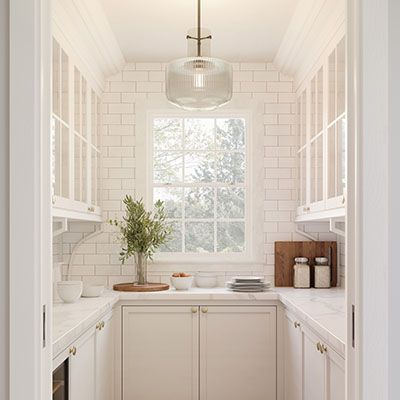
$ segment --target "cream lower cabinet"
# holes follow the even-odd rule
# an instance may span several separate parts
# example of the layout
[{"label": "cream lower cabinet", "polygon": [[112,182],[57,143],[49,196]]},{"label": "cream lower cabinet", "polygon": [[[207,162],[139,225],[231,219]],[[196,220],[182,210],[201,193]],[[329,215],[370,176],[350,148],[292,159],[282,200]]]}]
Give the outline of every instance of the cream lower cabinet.
[{"label": "cream lower cabinet", "polygon": [[69,350],[69,400],[114,400],[114,337],[111,313],[96,324],[96,326],[88,330]]},{"label": "cream lower cabinet", "polygon": [[199,316],[198,307],[182,306],[129,306],[123,308],[122,368],[123,382],[123,400],[193,400],[198,399],[199,347]]},{"label": "cream lower cabinet", "polygon": [[283,319],[284,329],[283,348],[284,378],[284,400],[302,400],[302,334],[299,323],[290,313],[285,313]]},{"label": "cream lower cabinet", "polygon": [[284,387],[283,391],[285,400],[345,400],[345,360],[309,329],[300,322],[291,314],[286,312],[284,316]]},{"label": "cream lower cabinet", "polygon": [[123,343],[122,354],[123,376],[123,400],[219,400],[223,399],[236,400],[276,400],[276,308],[265,306],[210,306],[206,307],[188,306],[124,306],[123,311]]}]

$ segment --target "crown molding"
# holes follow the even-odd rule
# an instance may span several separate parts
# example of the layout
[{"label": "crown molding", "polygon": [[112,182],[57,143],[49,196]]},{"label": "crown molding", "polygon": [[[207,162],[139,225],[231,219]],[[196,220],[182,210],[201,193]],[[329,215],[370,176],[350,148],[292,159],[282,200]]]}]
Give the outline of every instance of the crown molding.
[{"label": "crown molding", "polygon": [[54,26],[57,30],[69,44],[82,63],[84,67],[90,74],[100,88],[104,88],[104,82],[107,77],[116,73],[122,68],[125,63],[124,57],[112,30],[102,7],[98,0],[55,0],[53,3],[52,18]]},{"label": "crown molding", "polygon": [[297,6],[288,28],[275,58],[274,63],[284,72],[293,77],[297,88],[305,78],[309,71],[318,60],[323,53],[327,44],[345,22],[346,14],[346,0],[300,0]]}]

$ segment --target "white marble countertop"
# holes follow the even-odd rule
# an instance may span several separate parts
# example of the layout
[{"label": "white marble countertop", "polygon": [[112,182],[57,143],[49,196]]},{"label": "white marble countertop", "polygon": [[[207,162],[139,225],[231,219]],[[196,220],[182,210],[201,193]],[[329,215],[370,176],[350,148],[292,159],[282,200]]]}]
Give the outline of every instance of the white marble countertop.
[{"label": "white marble countertop", "polygon": [[188,301],[192,302],[209,301],[281,301],[286,308],[296,313],[299,318],[310,325],[314,330],[340,353],[344,355],[346,331],[345,296],[344,289],[309,289],[275,288],[269,291],[261,293],[238,293],[229,291],[224,288],[203,289],[193,288],[188,291],[177,291],[173,289],[160,292],[144,292],[140,293],[107,291],[100,298],[82,298],[74,304],[54,303],[53,324],[53,355],[55,356],[72,343],[84,332],[93,325],[119,301],[123,302],[140,301],[148,302],[157,301]]},{"label": "white marble countertop", "polygon": [[61,301],[54,302],[53,309],[53,357],[56,357],[62,351],[71,344],[89,328],[97,323],[99,318],[112,309],[119,299],[119,293],[110,291],[106,291],[101,297],[93,298],[81,298],[75,303],[66,304]]},{"label": "white marble countertop", "polygon": [[329,344],[338,352],[343,356],[345,355],[345,347],[347,332],[346,312],[345,293],[344,289],[339,288],[323,289],[305,289],[283,288],[275,288],[280,300],[289,311],[295,312],[297,316],[305,322],[312,328]]}]

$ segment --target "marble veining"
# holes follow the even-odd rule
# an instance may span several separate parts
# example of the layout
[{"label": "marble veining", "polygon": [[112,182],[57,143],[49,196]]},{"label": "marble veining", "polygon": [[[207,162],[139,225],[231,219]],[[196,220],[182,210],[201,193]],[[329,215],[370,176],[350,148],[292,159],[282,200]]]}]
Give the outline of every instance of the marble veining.
[{"label": "marble veining", "polygon": [[330,345],[339,353],[344,356],[346,336],[346,317],[345,294],[343,289],[309,289],[275,288],[267,292],[255,293],[240,293],[228,291],[224,288],[203,289],[193,288],[188,291],[179,291],[172,289],[167,291],[146,293],[130,292],[118,292],[108,291],[98,298],[82,298],[74,304],[55,303],[53,317],[53,351],[54,357],[72,343],[84,332],[93,325],[119,301],[125,304],[137,301],[145,302],[162,301],[183,301],[196,303],[203,301],[281,301],[286,308],[296,314],[296,317],[305,322],[313,329]]}]

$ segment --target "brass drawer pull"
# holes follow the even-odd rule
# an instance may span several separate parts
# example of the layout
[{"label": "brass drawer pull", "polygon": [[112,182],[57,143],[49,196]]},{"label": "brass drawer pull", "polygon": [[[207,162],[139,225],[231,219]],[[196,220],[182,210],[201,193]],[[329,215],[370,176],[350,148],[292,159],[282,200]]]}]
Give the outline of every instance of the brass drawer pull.
[{"label": "brass drawer pull", "polygon": [[201,309],[202,313],[207,313],[208,312],[208,308],[206,307],[202,307]]},{"label": "brass drawer pull", "polygon": [[192,313],[195,314],[196,314],[198,310],[197,307],[192,307],[191,310]]},{"label": "brass drawer pull", "polygon": [[294,322],[294,327],[297,328],[301,326],[301,324],[297,321]]},{"label": "brass drawer pull", "polygon": [[77,349],[75,348],[77,347],[73,346],[69,349],[69,354],[72,355],[74,355],[75,357]]}]

